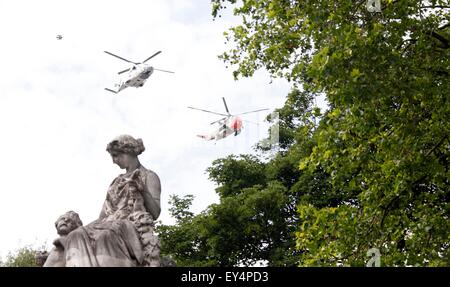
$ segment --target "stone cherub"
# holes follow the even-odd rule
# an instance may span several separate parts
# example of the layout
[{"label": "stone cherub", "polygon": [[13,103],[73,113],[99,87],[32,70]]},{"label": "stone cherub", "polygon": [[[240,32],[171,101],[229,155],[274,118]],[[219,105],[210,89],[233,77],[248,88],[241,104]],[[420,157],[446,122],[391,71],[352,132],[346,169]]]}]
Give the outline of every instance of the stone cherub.
[{"label": "stone cherub", "polygon": [[[65,245],[65,239],[70,232],[74,230],[83,225],[77,213],[73,211],[69,211],[59,217],[55,223],[55,226],[59,237],[53,241],[54,247],[50,252],[48,257],[43,266],[46,267],[64,267],[65,265],[64,253]],[[43,254],[39,254],[39,256],[43,256]]]},{"label": "stone cherub", "polygon": [[[154,222],[151,216],[148,212],[139,210],[139,197],[130,202],[137,210],[128,216],[128,218],[134,225],[139,235],[143,248],[144,257],[142,266],[157,267],[162,266],[167,267],[171,267],[175,266],[175,262],[170,258],[166,257],[160,258],[160,240],[154,232]],[[53,241],[54,246],[50,253],[46,251],[36,252],[36,262],[38,266],[51,267],[64,267],[65,265],[64,253],[65,245],[65,239],[68,234],[82,225],[82,221],[80,219],[78,214],[72,211],[69,211],[59,217],[55,224],[59,237]]]}]

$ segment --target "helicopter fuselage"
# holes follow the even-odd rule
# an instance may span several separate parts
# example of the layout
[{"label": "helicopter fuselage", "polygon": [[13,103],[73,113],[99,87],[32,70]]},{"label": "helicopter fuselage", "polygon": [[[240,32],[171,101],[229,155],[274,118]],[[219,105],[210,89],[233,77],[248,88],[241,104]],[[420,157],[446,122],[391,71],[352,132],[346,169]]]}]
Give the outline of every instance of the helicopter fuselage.
[{"label": "helicopter fuselage", "polygon": [[130,69],[122,79],[119,84],[116,84],[116,87],[118,87],[118,91],[120,91],[128,87],[142,87],[146,81],[151,75],[154,71],[154,69],[152,66],[145,64],[138,64],[140,65],[135,65],[131,68]]},{"label": "helicopter fuselage", "polygon": [[219,140],[234,134],[236,137],[241,131],[242,127],[243,127],[241,118],[237,116],[231,116],[222,121],[218,122],[218,129],[206,135],[200,135],[198,136],[207,140]]},{"label": "helicopter fuselage", "polygon": [[142,87],[147,79],[148,79],[155,70],[168,73],[173,73],[175,72],[155,68],[145,63],[149,60],[161,53],[161,51],[159,51],[154,54],[146,59],[142,62],[136,62],[130,61],[124,58],[107,51],[104,51],[105,53],[129,63],[134,64],[131,68],[121,71],[117,74],[127,73],[125,75],[119,83],[115,84],[116,90],[105,88],[105,90],[117,94],[122,90],[128,87]]},{"label": "helicopter fuselage", "polygon": [[232,134],[236,136],[240,133],[243,127],[242,120],[238,115],[241,115],[263,111],[269,109],[261,109],[255,110],[233,115],[230,113],[228,108],[224,96],[222,98],[225,108],[227,114],[215,112],[203,109],[188,106],[188,108],[218,115],[222,116],[222,118],[211,123],[211,124],[218,123],[219,126],[218,129],[213,131],[208,134],[202,135],[196,135],[206,140],[219,140],[224,138]]}]

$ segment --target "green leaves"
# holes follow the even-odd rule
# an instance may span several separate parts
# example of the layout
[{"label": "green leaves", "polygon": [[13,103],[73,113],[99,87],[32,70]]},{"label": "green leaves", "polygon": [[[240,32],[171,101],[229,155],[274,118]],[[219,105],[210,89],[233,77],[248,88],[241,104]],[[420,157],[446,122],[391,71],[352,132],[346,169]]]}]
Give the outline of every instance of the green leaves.
[{"label": "green leaves", "polygon": [[13,252],[9,252],[4,263],[0,261],[0,267],[38,267],[35,257],[36,251],[32,246],[26,246],[19,248]]},{"label": "green leaves", "polygon": [[[159,225],[157,229],[162,243],[162,254],[171,256],[177,262],[177,266],[224,266],[251,265],[259,261],[267,261],[269,265],[280,266],[292,266],[295,262],[294,254],[293,225],[286,220],[290,218],[286,205],[289,202],[286,189],[279,182],[269,182],[266,188],[262,189],[258,187],[244,188],[234,195],[221,198],[220,204],[214,204],[201,214],[179,221],[173,226]],[[186,213],[186,210],[178,210],[175,214]]]},{"label": "green leaves", "polygon": [[[228,35],[237,47],[228,54],[228,62],[236,66],[235,76],[251,77],[256,69],[264,68],[274,77],[285,77],[303,92],[293,89],[280,113],[280,140],[283,145],[282,154],[264,168],[296,196],[290,199],[298,206],[298,228],[296,236],[301,265],[338,265],[363,266],[368,248],[380,248],[383,265],[390,266],[440,266],[449,264],[450,228],[449,162],[450,158],[450,31],[448,1],[388,1],[382,4],[382,13],[369,13],[365,6],[366,1],[268,1],[244,1],[241,5],[233,1],[221,1],[223,10],[225,4],[238,6],[234,13],[245,18],[245,29]],[[312,100],[324,92],[330,109],[323,114],[314,112]],[[283,167],[296,166],[298,172],[289,172]]]},{"label": "green leaves", "polygon": [[171,195],[169,200],[169,204],[172,206],[169,209],[171,216],[175,218],[179,223],[182,222],[190,220],[193,216],[193,213],[189,211],[189,209],[191,205],[194,198],[193,195],[187,195],[183,198],[181,198],[177,195]]},{"label": "green leaves", "polygon": [[[302,251],[302,255],[303,259],[301,263],[302,266],[330,266],[355,265],[354,258],[357,252],[349,253],[344,253],[338,250],[345,250],[345,245],[349,244],[354,246],[357,239],[356,218],[357,209],[344,205],[337,208],[325,208],[317,209],[310,205],[299,205],[298,210],[302,224],[299,226],[299,230],[296,234],[297,240],[297,248]],[[342,231],[351,232],[354,237],[342,237]],[[360,265],[359,261],[356,265]]]},{"label": "green leaves", "polygon": [[237,159],[236,156],[231,155],[224,159],[220,159],[213,161],[212,166],[206,170],[209,174],[209,178],[221,186],[215,190],[222,197],[234,196],[244,188],[252,187],[256,185],[265,185],[264,170],[264,166],[260,160],[253,156],[249,155],[241,155],[241,159]]}]

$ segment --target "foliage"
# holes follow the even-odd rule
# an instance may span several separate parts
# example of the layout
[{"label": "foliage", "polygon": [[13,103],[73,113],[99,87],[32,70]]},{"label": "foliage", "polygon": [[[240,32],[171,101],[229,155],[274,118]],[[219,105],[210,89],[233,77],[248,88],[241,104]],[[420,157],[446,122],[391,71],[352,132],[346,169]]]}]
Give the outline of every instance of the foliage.
[{"label": "foliage", "polygon": [[[450,134],[450,20],[448,0],[381,0],[382,13],[371,13],[366,9],[367,0],[241,0],[211,0],[213,17],[219,16],[222,9],[233,7],[234,14],[242,19],[242,23],[225,32],[225,38],[236,46],[219,57],[233,66],[235,78],[252,76],[257,69],[264,68],[274,77],[282,77],[292,82],[293,88],[280,112],[280,149],[274,158],[266,160],[250,155],[231,156],[214,161],[208,171],[210,179],[216,183],[220,201],[196,216],[189,209],[194,197],[172,196],[170,212],[177,221],[173,226],[158,224],[157,231],[161,239],[163,255],[169,255],[177,261],[177,266],[228,266],[251,265],[262,261],[271,266],[365,266],[368,250],[376,246],[381,252],[381,263],[385,266],[450,266],[450,190],[449,186]],[[25,248],[8,256],[5,266],[24,266],[31,263],[32,250]],[[313,105],[319,95],[325,95],[329,106],[325,113]],[[266,147],[259,145],[257,151],[267,151]]]},{"label": "foliage", "polygon": [[186,195],[183,199],[176,195],[174,195],[170,197],[169,204],[173,205],[169,209],[170,214],[178,221],[176,222],[182,222],[187,220],[193,216],[193,213],[189,211],[189,208],[192,203],[193,199],[194,199],[192,195]]},{"label": "foliage", "polygon": [[[298,225],[297,205],[300,199],[306,202],[312,202],[319,206],[328,204],[328,194],[320,194],[321,186],[327,183],[320,180],[328,176],[321,170],[313,175],[317,180],[301,181],[302,175],[298,168],[298,163],[301,158],[310,154],[314,145],[312,136],[318,114],[317,109],[309,109],[311,98],[298,90],[294,90],[288,96],[288,102],[293,102],[279,110],[281,151],[276,157],[266,162],[253,155],[230,156],[215,160],[207,170],[210,179],[218,185],[216,191],[220,197],[220,203],[212,205],[199,215],[177,218],[176,214],[187,214],[192,196],[181,199],[174,195],[171,200],[171,215],[177,219],[176,225],[158,225],[158,231],[162,244],[162,253],[170,256],[177,261],[177,266],[250,266],[262,262],[270,266],[294,266],[299,264],[299,254],[295,247],[295,232]],[[177,204],[177,202],[188,202],[189,204]],[[299,141],[303,145],[293,145]]]},{"label": "foliage", "polygon": [[[450,122],[450,43],[449,4],[447,0],[418,1],[382,1],[382,13],[370,13],[366,8],[366,0],[317,1],[277,0],[212,0],[214,17],[228,6],[233,6],[235,15],[242,17],[242,24],[232,28],[225,35],[227,40],[236,43],[234,48],[220,56],[225,62],[237,66],[234,75],[248,77],[263,66],[274,77],[283,77],[293,82],[295,88],[301,85],[302,97],[325,94],[330,107],[316,128],[307,130],[313,133],[311,153],[298,159],[298,163],[302,176],[296,180],[298,185],[313,183],[321,175],[321,185],[316,185],[306,194],[299,194],[297,240],[301,265],[364,265],[368,248],[377,247],[382,252],[382,265],[393,266],[414,265],[427,266],[448,266],[450,262],[449,196]],[[283,109],[294,111],[297,105],[288,99]],[[300,140],[289,149],[308,150]],[[288,142],[292,140],[298,130],[286,132]]]},{"label": "foliage", "polygon": [[237,159],[233,156],[223,159],[218,159],[213,162],[213,167],[208,168],[206,172],[209,172],[209,178],[221,186],[215,190],[222,197],[227,197],[235,195],[243,189],[257,185],[264,185],[264,166],[256,157],[248,155],[242,155],[240,160],[234,160]]},{"label": "foliage", "polygon": [[0,262],[0,266],[3,267],[38,267],[35,260],[35,256],[36,250],[32,249],[34,248],[30,246],[26,246],[19,248],[13,252],[9,252],[7,256],[6,257],[6,261],[4,262]]},{"label": "foliage", "polygon": [[[255,171],[262,166],[261,162],[246,156],[240,158],[232,156],[216,161],[209,170],[212,177],[223,178],[230,176],[223,185],[216,190],[220,195],[223,190],[231,190],[230,186],[235,186],[241,174],[237,173],[232,176],[230,172],[236,166],[247,166],[241,170],[243,179],[253,177],[254,182],[262,183],[251,186],[245,186],[235,189],[233,193],[222,196],[219,204],[214,204],[199,215],[178,220],[174,226],[158,225],[157,231],[161,239],[162,245],[162,254],[170,256],[177,262],[177,266],[249,266],[261,261],[267,261],[268,265],[282,266],[295,264],[295,259],[288,255],[287,250],[295,255],[294,224],[288,220],[295,214],[295,204],[288,209],[289,198],[285,187],[277,181],[264,182]],[[171,208],[172,215],[186,213],[186,206],[179,205]],[[176,202],[172,199],[172,205]]]},{"label": "foliage", "polygon": [[171,207],[169,210],[171,214],[176,220],[176,225],[164,225],[159,222],[156,227],[156,231],[161,241],[161,255],[169,257],[176,261],[176,265],[180,267],[191,266],[214,266],[215,262],[209,259],[203,247],[205,243],[203,238],[200,233],[198,222],[202,220],[203,216],[199,215],[193,218],[193,213],[189,211],[193,199],[193,195],[188,195],[182,198],[176,195],[172,195],[169,201]]}]

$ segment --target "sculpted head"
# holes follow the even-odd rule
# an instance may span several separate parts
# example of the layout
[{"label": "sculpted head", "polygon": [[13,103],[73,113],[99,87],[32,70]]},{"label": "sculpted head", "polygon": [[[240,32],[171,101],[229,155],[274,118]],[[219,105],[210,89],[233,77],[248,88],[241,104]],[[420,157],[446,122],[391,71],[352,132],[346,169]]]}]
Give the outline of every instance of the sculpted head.
[{"label": "sculpted head", "polygon": [[69,211],[59,217],[57,221],[55,222],[55,226],[59,235],[66,235],[77,228],[83,225],[77,213],[73,211]]},{"label": "sculpted head", "polygon": [[108,144],[106,149],[110,154],[113,160],[113,162],[123,169],[128,167],[131,164],[137,161],[137,156],[141,154],[145,149],[142,139],[135,139],[128,135],[121,135],[113,140]]}]

